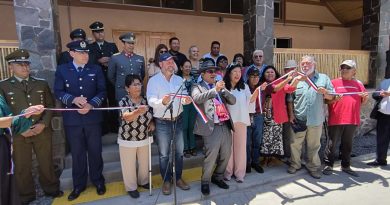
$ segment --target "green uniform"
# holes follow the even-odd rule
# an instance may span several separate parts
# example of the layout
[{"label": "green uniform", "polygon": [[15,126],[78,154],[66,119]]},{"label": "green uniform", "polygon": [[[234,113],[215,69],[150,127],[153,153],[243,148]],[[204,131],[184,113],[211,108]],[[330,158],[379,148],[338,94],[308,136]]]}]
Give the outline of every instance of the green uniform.
[{"label": "green uniform", "polygon": [[[32,174],[32,150],[34,150],[39,166],[39,181],[45,193],[49,194],[57,192],[59,189],[59,180],[55,175],[52,160],[52,140],[51,121],[52,113],[49,111],[45,111],[40,115],[31,116],[33,126],[38,123],[42,123],[45,125],[45,129],[39,134],[29,137],[24,137],[19,134],[14,136],[14,143],[13,147],[14,151],[13,157],[15,165],[15,174],[17,185],[22,201],[29,201],[35,198],[36,194]],[[54,107],[54,100],[48,84],[43,80],[32,77],[29,77],[25,84],[15,77],[12,77],[0,82],[0,95],[4,96],[6,103],[10,106],[12,113],[19,113],[24,109],[30,106],[42,104],[45,107]]]}]

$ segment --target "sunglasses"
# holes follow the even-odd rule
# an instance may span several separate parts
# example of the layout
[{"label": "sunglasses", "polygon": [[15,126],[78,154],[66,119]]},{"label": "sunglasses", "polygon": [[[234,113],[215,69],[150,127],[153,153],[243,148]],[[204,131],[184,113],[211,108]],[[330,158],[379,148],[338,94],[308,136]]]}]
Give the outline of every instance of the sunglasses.
[{"label": "sunglasses", "polygon": [[264,56],[260,55],[256,55],[253,57],[258,58],[262,58]]},{"label": "sunglasses", "polygon": [[216,73],[216,70],[206,70],[205,72],[209,74],[213,74]]},{"label": "sunglasses", "polygon": [[167,50],[160,50],[159,52],[160,54],[167,53]]},{"label": "sunglasses", "polygon": [[340,71],[341,70],[345,69],[348,70],[352,69],[352,67],[344,65],[340,67]]}]

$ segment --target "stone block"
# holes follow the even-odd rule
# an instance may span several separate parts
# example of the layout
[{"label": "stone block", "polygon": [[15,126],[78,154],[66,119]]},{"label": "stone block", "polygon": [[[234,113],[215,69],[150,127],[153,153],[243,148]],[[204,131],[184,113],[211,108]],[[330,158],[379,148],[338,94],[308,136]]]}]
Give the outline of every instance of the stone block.
[{"label": "stone block", "polygon": [[50,21],[42,20],[41,20],[40,21],[40,27],[46,28],[50,28],[50,24],[51,26]]},{"label": "stone block", "polygon": [[43,20],[51,20],[52,16],[51,11],[47,9],[43,9],[45,10],[41,10],[39,13],[39,17]]},{"label": "stone block", "polygon": [[53,1],[43,0],[29,0],[26,4],[27,7],[39,8],[40,10],[45,9],[46,9],[46,10],[51,8],[51,2]]},{"label": "stone block", "polygon": [[39,26],[39,20],[38,13],[39,13],[38,9],[32,8],[25,8],[16,6],[14,7],[16,23],[18,25],[35,26]]},{"label": "stone block", "polygon": [[35,41],[31,39],[26,39],[21,42],[21,47],[24,48],[28,49],[29,51],[38,52],[38,50],[37,45]]},{"label": "stone block", "polygon": [[[31,40],[35,41],[36,36],[34,30],[35,29],[31,26],[21,26],[21,31],[20,29],[21,37],[24,40]],[[26,49],[28,49],[27,47]]]},{"label": "stone block", "polygon": [[39,34],[38,39],[38,49],[41,51],[47,50],[51,50],[57,48],[55,47],[54,32],[51,30],[45,29]]}]

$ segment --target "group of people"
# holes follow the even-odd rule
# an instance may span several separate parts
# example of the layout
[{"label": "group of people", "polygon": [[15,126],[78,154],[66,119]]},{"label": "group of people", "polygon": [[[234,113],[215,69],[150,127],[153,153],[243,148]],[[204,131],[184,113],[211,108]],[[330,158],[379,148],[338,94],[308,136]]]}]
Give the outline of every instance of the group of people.
[{"label": "group of people", "polygon": [[[126,190],[132,198],[139,198],[138,187],[150,188],[148,172],[149,147],[151,134],[158,143],[160,171],[163,180],[162,191],[165,195],[171,194],[173,178],[176,178],[176,186],[183,190],[189,190],[190,186],[182,178],[183,158],[198,155],[195,136],[202,136],[204,159],[202,167],[201,192],[205,195],[210,195],[210,182],[223,189],[230,188],[226,182],[233,179],[238,183],[244,183],[246,173],[254,171],[264,173],[263,165],[268,166],[283,161],[289,164],[288,173],[293,174],[302,167],[302,158],[306,161],[305,166],[311,176],[318,179],[323,174],[332,174],[337,142],[341,140],[341,170],[354,176],[359,176],[351,167],[350,158],[354,133],[360,123],[359,109],[368,99],[368,95],[362,83],[355,78],[357,66],[354,60],[344,60],[339,67],[341,77],[333,80],[316,70],[316,62],[313,56],[303,56],[299,64],[294,60],[287,60],[282,77],[274,66],[263,64],[263,50],[255,50],[252,55],[252,64],[247,66],[243,54],[237,54],[229,65],[227,57],[219,52],[221,44],[216,40],[211,43],[210,52],[200,58],[198,46],[191,46],[187,56],[180,52],[180,41],[175,36],[169,40],[169,48],[163,44],[157,45],[154,57],[146,67],[144,57],[133,53],[137,37],[132,33],[124,33],[119,38],[123,44],[123,50],[119,53],[115,44],[104,41],[104,26],[100,21],[89,25],[96,42],[89,44],[85,41],[86,35],[82,29],[73,30],[70,35],[72,41],[66,45],[70,50],[61,54],[55,75],[54,94],[65,110],[62,114],[66,137],[72,157],[73,190],[68,197],[70,201],[76,199],[86,189],[88,178],[95,185],[97,194],[102,195],[106,193],[102,155],[102,135],[106,132],[117,132],[123,178]],[[63,192],[59,188],[59,182],[53,171],[50,122],[54,99],[46,82],[30,75],[30,63],[28,50],[20,49],[6,57],[9,67],[14,72],[12,77],[0,82],[1,127],[12,127],[13,133],[11,142],[5,130],[1,129],[0,146],[5,162],[12,157],[13,163],[1,167],[1,199],[3,204],[10,204],[16,197],[9,187],[13,187],[13,179],[9,172],[14,170],[17,192],[22,202],[27,204],[36,198],[31,171],[31,149],[36,153],[39,168],[40,184],[47,195],[54,197],[62,196]],[[390,80],[383,81],[374,96],[378,101],[378,158],[368,165],[383,166],[387,164],[386,159],[390,136],[387,124],[390,119]],[[326,144],[323,170],[319,155],[320,143],[325,117],[325,104],[328,108],[328,124],[329,136]],[[171,141],[175,146],[175,170],[172,170]],[[13,118],[7,116],[11,113],[24,113]],[[116,108],[108,111],[97,110],[102,107]],[[13,152],[8,148],[12,141]],[[144,81],[148,85],[143,89]]]}]

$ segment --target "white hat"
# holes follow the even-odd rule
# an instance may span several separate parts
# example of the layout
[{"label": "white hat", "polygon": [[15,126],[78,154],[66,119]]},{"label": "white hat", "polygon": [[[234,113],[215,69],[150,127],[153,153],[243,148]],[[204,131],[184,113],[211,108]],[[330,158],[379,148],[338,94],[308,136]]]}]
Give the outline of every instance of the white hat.
[{"label": "white hat", "polygon": [[342,65],[346,65],[352,68],[356,68],[356,62],[353,60],[346,60],[344,61],[340,64],[340,68]]},{"label": "white hat", "polygon": [[294,60],[287,60],[286,65],[285,64],[284,69],[293,68],[297,68],[298,66],[296,61]]}]

